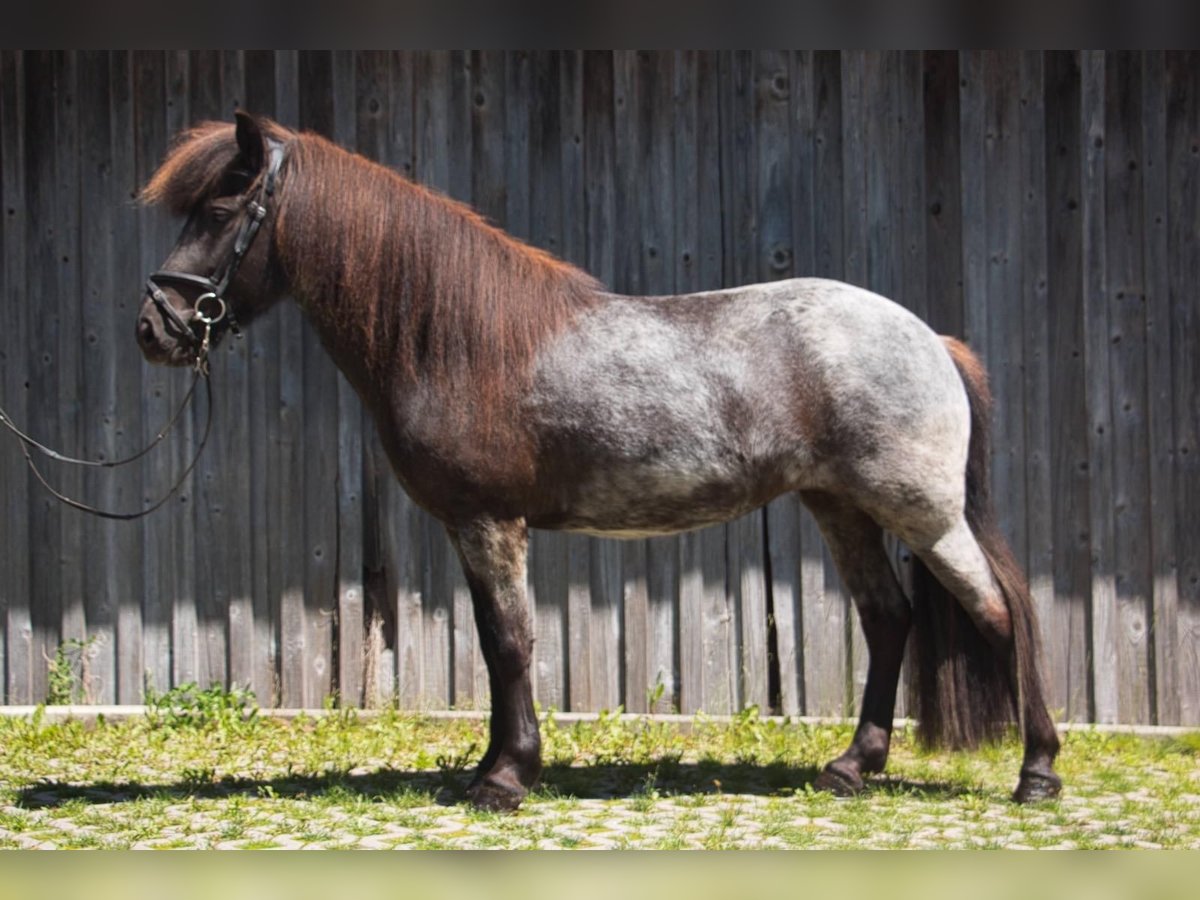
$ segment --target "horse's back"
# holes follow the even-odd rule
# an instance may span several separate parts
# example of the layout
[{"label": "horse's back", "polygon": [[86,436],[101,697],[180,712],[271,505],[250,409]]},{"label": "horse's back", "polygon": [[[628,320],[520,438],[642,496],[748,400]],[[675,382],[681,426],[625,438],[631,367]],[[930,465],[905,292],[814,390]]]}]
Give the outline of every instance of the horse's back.
[{"label": "horse's back", "polygon": [[922,322],[892,302],[853,286],[816,279],[797,279],[698,294],[657,297],[606,296],[541,353],[525,408],[542,452],[540,467],[547,498],[540,524],[606,533],[657,533],[708,524],[741,514],[788,490],[824,488],[887,455],[881,441],[912,445],[912,425],[953,432],[962,411],[962,388],[940,341]]}]

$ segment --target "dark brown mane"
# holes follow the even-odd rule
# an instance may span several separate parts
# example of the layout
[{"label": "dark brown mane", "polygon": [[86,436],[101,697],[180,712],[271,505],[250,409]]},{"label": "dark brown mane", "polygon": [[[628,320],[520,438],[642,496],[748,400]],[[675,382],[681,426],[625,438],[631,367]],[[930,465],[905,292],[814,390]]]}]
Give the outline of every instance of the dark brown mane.
[{"label": "dark brown mane", "polygon": [[362,348],[373,379],[399,370],[409,377],[423,376],[463,392],[462,400],[484,416],[497,409],[506,385],[526,374],[534,352],[548,336],[559,330],[594,294],[598,284],[584,272],[495,228],[466,206],[406,180],[390,170],[341,149],[317,135],[303,134],[290,144],[276,232],[281,261],[299,297],[324,334],[340,345]]}]

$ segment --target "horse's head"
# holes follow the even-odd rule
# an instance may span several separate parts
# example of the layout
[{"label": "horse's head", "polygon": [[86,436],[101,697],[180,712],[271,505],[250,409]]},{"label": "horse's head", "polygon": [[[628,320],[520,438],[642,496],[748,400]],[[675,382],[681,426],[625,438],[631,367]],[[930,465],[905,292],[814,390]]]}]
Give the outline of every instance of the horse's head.
[{"label": "horse's head", "polygon": [[236,331],[275,301],[283,292],[282,278],[272,255],[272,235],[277,208],[277,188],[286,145],[270,134],[282,131],[239,110],[235,126],[214,123],[197,127],[176,147],[141,193],[146,202],[162,204],[187,219],[180,237],[159,271],[150,275],[136,328],[138,342],[148,362],[179,366],[193,363],[229,330]]}]

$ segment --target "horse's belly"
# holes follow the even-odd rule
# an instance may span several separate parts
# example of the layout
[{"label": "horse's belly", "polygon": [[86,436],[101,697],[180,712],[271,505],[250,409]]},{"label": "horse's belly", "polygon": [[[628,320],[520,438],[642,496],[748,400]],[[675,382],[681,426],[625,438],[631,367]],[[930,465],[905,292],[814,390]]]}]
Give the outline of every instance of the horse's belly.
[{"label": "horse's belly", "polygon": [[733,473],[683,471],[634,466],[619,467],[582,478],[566,507],[547,517],[544,521],[532,520],[531,525],[579,532],[600,536],[629,538],[671,534],[725,522],[756,509],[781,493],[798,487],[798,474],[792,467],[766,466],[756,471]]}]

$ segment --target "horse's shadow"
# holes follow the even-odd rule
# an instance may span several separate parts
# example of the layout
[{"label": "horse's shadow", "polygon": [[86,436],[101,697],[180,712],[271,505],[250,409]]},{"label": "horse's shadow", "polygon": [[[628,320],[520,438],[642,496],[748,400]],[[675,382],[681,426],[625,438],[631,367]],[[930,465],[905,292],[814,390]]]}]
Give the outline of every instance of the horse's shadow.
[{"label": "horse's shadow", "polygon": [[[15,805],[28,809],[54,808],[73,802],[112,804],[150,798],[175,801],[197,798],[218,799],[236,797],[315,799],[342,797],[381,803],[398,802],[452,806],[464,803],[464,791],[472,773],[458,768],[435,770],[384,769],[368,773],[331,772],[311,775],[283,775],[272,778],[182,778],[176,782],[101,781],[83,784],[44,780],[18,791]],[[533,797],[602,800],[641,798],[652,800],[700,795],[802,796],[809,793],[820,770],[815,767],[796,767],[778,763],[685,763],[669,760],[646,763],[600,763],[583,766],[552,764],[545,767]],[[947,782],[918,782],[883,776],[870,779],[864,794],[905,795],[934,800],[944,800],[972,792],[971,787]]]}]

